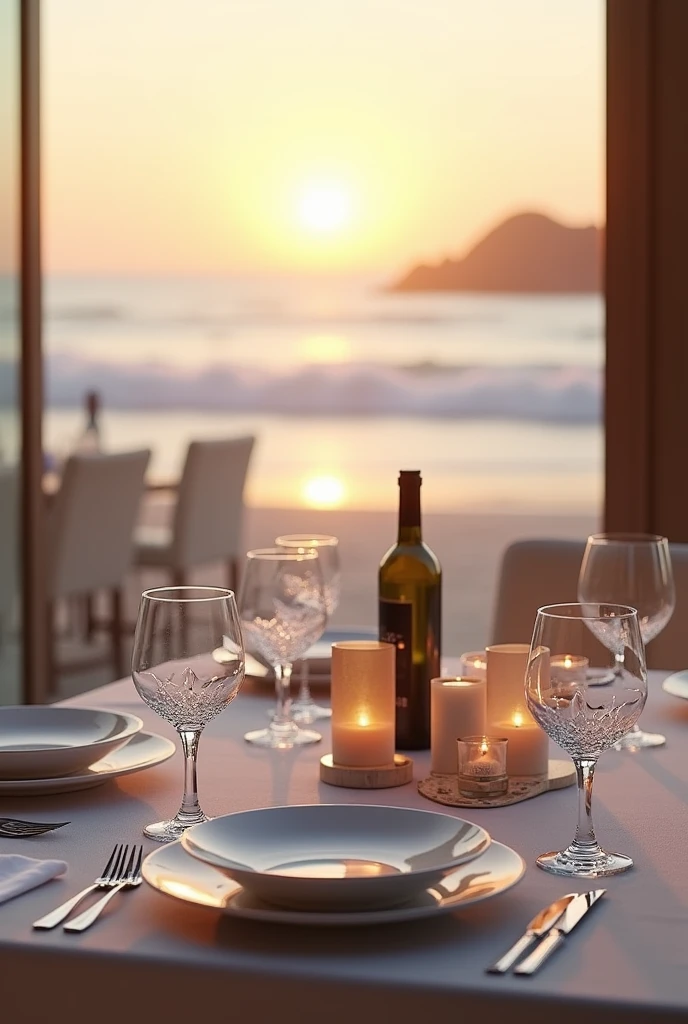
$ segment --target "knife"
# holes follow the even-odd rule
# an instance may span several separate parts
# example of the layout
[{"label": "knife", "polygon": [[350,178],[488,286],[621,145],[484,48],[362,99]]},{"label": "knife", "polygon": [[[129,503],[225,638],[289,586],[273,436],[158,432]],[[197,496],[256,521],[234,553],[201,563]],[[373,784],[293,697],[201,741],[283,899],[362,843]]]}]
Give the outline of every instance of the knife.
[{"label": "knife", "polygon": [[605,893],[607,889],[599,889],[579,894],[575,899],[571,901],[558,922],[552,927],[533,952],[526,957],[514,970],[514,974],[529,976],[539,969],[545,961],[563,942],[565,937],[578,923],[587,912]]},{"label": "knife", "polygon": [[529,923],[524,933],[500,959],[486,969],[488,973],[501,974],[507,972],[510,968],[529,948],[535,941],[543,936],[556,924],[572,901],[576,899],[578,893],[571,893],[562,897],[540,911]]}]

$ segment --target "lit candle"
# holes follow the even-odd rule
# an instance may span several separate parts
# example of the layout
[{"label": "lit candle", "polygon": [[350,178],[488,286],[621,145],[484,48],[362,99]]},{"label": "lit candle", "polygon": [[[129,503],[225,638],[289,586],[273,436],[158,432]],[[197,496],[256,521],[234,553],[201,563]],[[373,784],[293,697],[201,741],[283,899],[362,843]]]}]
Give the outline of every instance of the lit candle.
[{"label": "lit candle", "polygon": [[456,774],[458,769],[456,743],[460,736],[484,734],[485,728],[486,688],[484,679],[455,677],[451,678],[436,678],[431,681],[431,772],[442,774]]},{"label": "lit candle", "polygon": [[484,737],[477,753],[479,755],[462,766],[462,774],[473,776],[477,778],[486,778],[495,777],[504,774],[504,767],[501,763],[494,755],[492,751],[487,737]]},{"label": "lit candle", "polygon": [[486,733],[494,735],[502,734],[498,724],[511,719],[513,712],[525,706],[525,675],[530,649],[529,644],[500,644],[486,647],[487,666],[486,673],[487,694]]},{"label": "lit candle", "polygon": [[549,740],[547,735],[540,727],[526,709],[514,711],[508,720],[497,723],[494,730],[508,740],[506,768],[509,776],[521,776],[546,775],[548,771]]},{"label": "lit candle", "polygon": [[393,764],[395,751],[395,662],[396,650],[394,645],[375,641],[343,641],[332,644],[331,689],[332,723],[332,758],[335,765],[367,768]]},{"label": "lit candle", "polygon": [[485,679],[487,666],[486,651],[475,651],[465,653],[460,656],[459,667],[459,676],[477,679]]},{"label": "lit candle", "polygon": [[458,788],[462,794],[472,796],[491,796],[500,795],[508,791],[508,780],[506,769],[508,740],[504,738],[479,735],[460,738],[457,743],[458,753]]},{"label": "lit candle", "polygon": [[580,655],[562,654],[564,655],[551,655],[550,662],[551,682],[553,686],[562,683],[586,683],[589,664],[588,658]]}]

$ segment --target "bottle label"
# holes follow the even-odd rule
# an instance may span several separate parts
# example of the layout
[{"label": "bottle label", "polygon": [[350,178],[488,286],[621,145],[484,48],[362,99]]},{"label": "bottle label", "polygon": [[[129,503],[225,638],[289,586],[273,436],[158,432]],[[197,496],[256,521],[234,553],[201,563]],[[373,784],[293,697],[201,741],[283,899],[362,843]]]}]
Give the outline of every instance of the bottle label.
[{"label": "bottle label", "polygon": [[394,644],[396,648],[395,672],[396,676],[396,697],[397,719],[405,717],[404,713],[409,707],[413,678],[413,651],[412,618],[413,606],[411,602],[379,599],[379,640]]}]

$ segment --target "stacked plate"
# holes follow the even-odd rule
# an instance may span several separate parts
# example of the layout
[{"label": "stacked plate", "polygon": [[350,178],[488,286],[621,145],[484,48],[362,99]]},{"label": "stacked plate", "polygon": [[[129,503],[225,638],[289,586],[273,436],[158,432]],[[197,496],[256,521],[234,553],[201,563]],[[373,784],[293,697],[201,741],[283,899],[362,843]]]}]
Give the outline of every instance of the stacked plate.
[{"label": "stacked plate", "polygon": [[180,841],[152,852],[143,864],[144,878],[153,888],[187,902],[213,907],[235,916],[272,922],[308,925],[362,925],[411,920],[457,909],[503,892],[518,881],[526,868],[520,856],[502,844],[494,843],[482,827],[448,814],[392,806],[324,804],[266,808],[227,815],[193,826]]},{"label": "stacked plate", "polygon": [[24,794],[68,791],[89,788],[100,784],[109,778],[139,770],[165,760],[174,753],[174,744],[161,737],[142,732],[142,720],[131,714],[91,708],[37,705],[0,707],[0,794]]}]

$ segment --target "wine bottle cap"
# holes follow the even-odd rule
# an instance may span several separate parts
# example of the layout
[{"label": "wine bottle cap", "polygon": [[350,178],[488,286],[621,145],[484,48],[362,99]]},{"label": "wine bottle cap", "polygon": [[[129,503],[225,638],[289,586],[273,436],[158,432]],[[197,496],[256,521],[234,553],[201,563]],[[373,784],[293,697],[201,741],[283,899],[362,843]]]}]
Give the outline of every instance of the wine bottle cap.
[{"label": "wine bottle cap", "polygon": [[421,470],[401,470],[399,474],[399,480],[398,480],[400,487],[404,479],[411,482],[412,478],[417,478],[418,485],[422,485]]}]

